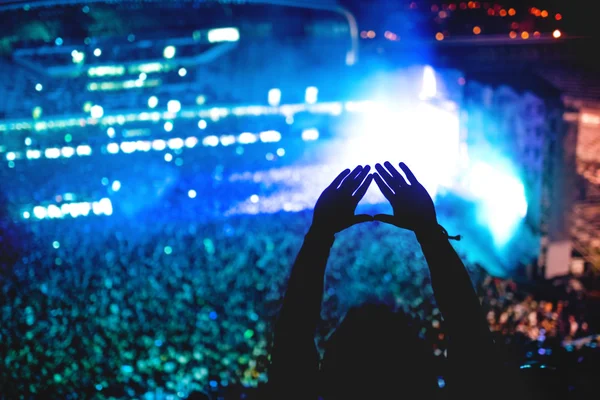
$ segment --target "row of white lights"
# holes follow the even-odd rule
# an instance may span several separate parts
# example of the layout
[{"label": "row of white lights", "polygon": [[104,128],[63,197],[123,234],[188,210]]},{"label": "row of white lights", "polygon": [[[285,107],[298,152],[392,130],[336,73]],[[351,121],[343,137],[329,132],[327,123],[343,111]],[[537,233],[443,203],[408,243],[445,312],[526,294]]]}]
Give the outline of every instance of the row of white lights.
[{"label": "row of white lights", "polygon": [[93,202],[81,202],[65,203],[59,206],[54,204],[43,206],[40,205],[33,207],[32,211],[23,211],[22,215],[24,219],[29,219],[32,217],[39,220],[48,219],[61,219],[68,216],[75,218],[82,216],[88,216],[91,212],[95,215],[103,215],[110,216],[113,212],[113,208],[111,200],[108,198],[102,198],[101,200]]},{"label": "row of white lights", "polygon": [[[76,147],[67,146],[60,148],[47,148],[43,150],[29,149],[25,152],[25,158],[30,159],[39,159],[43,156],[48,159],[56,159],[61,157],[65,158],[69,158],[75,155],[80,156],[88,156],[92,154],[92,148],[88,145],[80,145]],[[22,157],[22,153],[18,152],[7,152],[6,157],[7,161],[13,161]]]},{"label": "row of white lights", "polygon": [[[194,148],[199,142],[198,137],[192,136],[185,138],[172,138],[167,140],[157,139],[151,141],[145,140],[120,142],[120,144],[115,142],[109,143],[106,147],[107,152],[111,154],[116,154],[120,151],[127,154],[137,151],[147,152],[151,150],[158,151],[162,151],[168,148],[172,150],[176,150],[184,148]],[[268,143],[275,143],[280,141],[282,137],[280,132],[273,130],[269,130],[258,133],[245,132],[238,135],[220,135],[222,136],[211,135],[207,136],[202,139],[201,144],[206,147],[229,146],[235,144],[252,144],[257,142]],[[302,139],[305,141],[313,141],[319,139],[319,131],[314,128],[306,129],[302,132]]]},{"label": "row of white lights", "polygon": [[[351,112],[367,112],[377,106],[377,102],[369,101],[349,101],[345,102],[337,102],[319,103],[311,105],[305,103],[293,104],[286,104],[276,107],[259,105],[227,107],[215,107],[196,110],[190,109],[177,112],[149,112],[145,111],[118,115],[104,115],[104,110],[100,105],[91,106],[89,118],[81,118],[75,117],[54,119],[43,121],[33,121],[27,120],[0,122],[0,132],[28,130],[43,131],[52,129],[79,128],[86,125],[92,125],[100,123],[104,125],[122,125],[128,122],[141,121],[158,121],[162,120],[207,118],[215,122],[228,116],[242,117],[249,116],[282,115],[286,117],[286,121],[293,121],[293,117],[296,113],[305,112],[313,114],[327,114],[335,116],[341,115],[344,111]],[[171,104],[171,109],[178,109],[177,100]]]},{"label": "row of white lights", "polygon": [[[281,102],[281,90],[277,88],[273,88],[268,91],[268,102],[270,106],[275,107],[279,106]],[[305,98],[305,102],[308,104],[316,104],[318,99],[318,88],[312,86],[307,88],[306,87]],[[170,113],[178,113],[181,109],[181,102],[177,100],[169,100],[167,103],[167,111]],[[90,109],[90,115],[92,118],[99,119],[104,116],[104,110],[102,106],[98,105],[93,105]],[[156,96],[151,96],[148,100],[148,107],[152,109],[157,108],[159,101]]]},{"label": "row of white lights", "polygon": [[[112,142],[107,145],[106,149],[109,154],[116,154],[120,152],[128,154],[138,151],[147,152],[151,150],[162,151],[168,148],[172,150],[182,149],[183,147],[192,148],[198,144],[199,140],[196,136],[192,136],[185,138],[172,138],[167,140],[159,139],[151,140],[125,141],[120,143]],[[203,138],[201,144],[206,147],[227,146],[235,144],[252,144],[257,142],[268,143],[275,143],[280,141],[282,137],[280,132],[273,130],[268,130],[258,133],[245,132],[238,135],[210,135]],[[79,156],[86,156],[91,155],[92,151],[91,147],[87,145],[80,145],[75,148],[67,146],[60,148],[49,148],[42,150],[28,149],[25,154],[26,159],[39,159],[43,156],[48,159],[69,158],[76,154]],[[301,138],[305,141],[313,141],[319,139],[319,131],[313,128],[303,130]],[[5,158],[9,161],[13,161],[21,157],[21,153],[17,152],[8,152]]]}]

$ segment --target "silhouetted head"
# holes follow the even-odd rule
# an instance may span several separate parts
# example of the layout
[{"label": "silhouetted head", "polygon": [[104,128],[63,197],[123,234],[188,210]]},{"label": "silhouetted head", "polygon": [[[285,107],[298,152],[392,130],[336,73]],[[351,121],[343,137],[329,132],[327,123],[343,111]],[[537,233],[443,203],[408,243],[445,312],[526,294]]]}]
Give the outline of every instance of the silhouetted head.
[{"label": "silhouetted head", "polygon": [[412,392],[427,396],[428,391],[433,390],[435,382],[432,370],[433,359],[432,352],[418,336],[418,331],[411,318],[400,312],[393,312],[387,305],[375,304],[366,304],[349,311],[343,321],[326,343],[322,367],[323,391],[327,399],[375,398],[380,399],[391,399],[408,398]]}]

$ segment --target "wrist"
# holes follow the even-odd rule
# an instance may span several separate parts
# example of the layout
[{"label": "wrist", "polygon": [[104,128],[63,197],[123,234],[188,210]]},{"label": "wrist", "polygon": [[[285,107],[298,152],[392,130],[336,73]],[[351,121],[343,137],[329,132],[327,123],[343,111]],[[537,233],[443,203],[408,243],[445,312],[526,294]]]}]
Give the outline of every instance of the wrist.
[{"label": "wrist", "polygon": [[322,241],[329,241],[333,242],[335,238],[335,232],[329,229],[313,225],[312,225],[305,236],[305,239],[315,240]]},{"label": "wrist", "polygon": [[436,222],[435,224],[431,224],[427,226],[414,231],[418,241],[421,243],[425,242],[429,242],[438,240],[449,239],[447,234],[443,227]]}]

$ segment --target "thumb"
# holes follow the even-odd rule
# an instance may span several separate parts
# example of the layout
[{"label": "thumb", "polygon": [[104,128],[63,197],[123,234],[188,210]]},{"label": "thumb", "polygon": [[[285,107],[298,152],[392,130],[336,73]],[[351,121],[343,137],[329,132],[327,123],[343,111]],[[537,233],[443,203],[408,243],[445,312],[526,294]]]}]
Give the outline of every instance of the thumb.
[{"label": "thumb", "polygon": [[378,214],[374,216],[374,220],[390,224],[396,226],[400,227],[396,221],[396,218],[395,220],[394,216],[386,214]]}]

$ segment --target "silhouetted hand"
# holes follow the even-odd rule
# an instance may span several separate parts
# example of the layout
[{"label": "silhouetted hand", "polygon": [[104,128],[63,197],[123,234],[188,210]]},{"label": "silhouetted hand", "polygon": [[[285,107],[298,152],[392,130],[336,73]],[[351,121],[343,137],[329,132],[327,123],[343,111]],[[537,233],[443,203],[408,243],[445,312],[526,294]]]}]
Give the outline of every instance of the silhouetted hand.
[{"label": "silhouetted hand", "polygon": [[358,223],[370,221],[373,221],[373,216],[363,214],[355,216],[355,210],[358,204],[365,194],[374,177],[369,174],[370,166],[357,166],[351,173],[349,169],[344,170],[323,192],[319,198],[315,206],[312,227],[310,228],[321,232],[334,234]]},{"label": "silhouetted hand", "polygon": [[375,181],[383,194],[391,204],[395,215],[377,214],[373,219],[417,232],[421,232],[436,228],[438,226],[434,204],[426,189],[419,183],[409,168],[403,163],[398,164],[404,172],[409,182],[407,183],[403,176],[395,169],[391,163],[385,162],[384,164],[387,169],[377,163],[375,167],[378,173],[373,174]]}]

